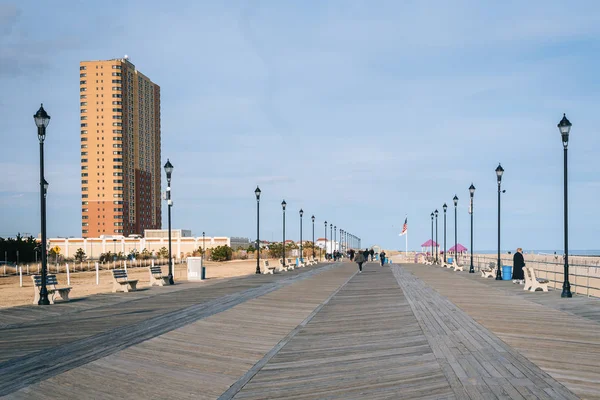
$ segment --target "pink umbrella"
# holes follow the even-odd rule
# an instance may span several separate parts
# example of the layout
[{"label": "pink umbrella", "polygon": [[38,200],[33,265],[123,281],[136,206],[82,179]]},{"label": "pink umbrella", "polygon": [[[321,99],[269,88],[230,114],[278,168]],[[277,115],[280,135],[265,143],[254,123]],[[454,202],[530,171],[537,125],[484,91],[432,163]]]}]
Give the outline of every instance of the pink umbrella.
[{"label": "pink umbrella", "polygon": [[[461,243],[457,244],[458,253],[466,252],[467,250],[467,248],[460,244]],[[455,251],[455,246],[453,246],[447,251],[454,253]]]},{"label": "pink umbrella", "polygon": [[429,240],[422,244],[421,247],[429,247],[433,246],[436,247],[440,246],[435,242],[430,239]]}]

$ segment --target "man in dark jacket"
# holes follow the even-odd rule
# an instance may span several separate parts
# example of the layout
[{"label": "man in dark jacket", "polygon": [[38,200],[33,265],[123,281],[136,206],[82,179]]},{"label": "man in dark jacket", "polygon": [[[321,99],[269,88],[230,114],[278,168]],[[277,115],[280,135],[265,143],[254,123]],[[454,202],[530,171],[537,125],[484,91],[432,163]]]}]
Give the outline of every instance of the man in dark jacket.
[{"label": "man in dark jacket", "polygon": [[513,257],[513,273],[512,277],[513,279],[513,283],[524,283],[524,275],[523,268],[525,265],[524,258],[522,252],[522,248],[518,248]]},{"label": "man in dark jacket", "polygon": [[370,249],[369,253],[370,255],[370,261],[373,261],[375,251],[374,253],[374,249]]}]

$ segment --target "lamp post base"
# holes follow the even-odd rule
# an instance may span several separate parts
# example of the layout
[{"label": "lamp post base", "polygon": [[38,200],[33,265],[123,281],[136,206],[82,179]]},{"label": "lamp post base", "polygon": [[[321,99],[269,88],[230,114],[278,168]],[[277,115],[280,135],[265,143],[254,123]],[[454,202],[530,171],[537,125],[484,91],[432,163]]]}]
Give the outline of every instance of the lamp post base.
[{"label": "lamp post base", "polygon": [[498,274],[495,279],[496,280],[502,280],[502,276],[499,274]]},{"label": "lamp post base", "polygon": [[171,274],[168,275],[169,283],[170,285],[174,285],[174,282],[173,275]]},{"label": "lamp post base", "polygon": [[40,291],[40,298],[38,302],[38,305],[50,305],[48,297],[48,293],[46,289],[46,291],[41,290],[43,291]]},{"label": "lamp post base", "polygon": [[469,271],[469,273],[474,273],[475,272],[474,269],[473,265],[471,265]]},{"label": "lamp post base", "polygon": [[561,294],[561,298],[572,298],[572,294],[570,288],[570,283],[569,285],[568,283],[563,285],[563,289]]}]

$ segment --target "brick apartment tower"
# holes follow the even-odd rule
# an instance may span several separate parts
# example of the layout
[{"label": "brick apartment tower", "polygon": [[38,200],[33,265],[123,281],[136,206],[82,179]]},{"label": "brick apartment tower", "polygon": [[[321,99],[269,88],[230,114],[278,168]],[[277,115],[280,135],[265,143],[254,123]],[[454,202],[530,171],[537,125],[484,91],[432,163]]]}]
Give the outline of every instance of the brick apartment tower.
[{"label": "brick apartment tower", "polygon": [[84,61],[80,63],[80,107],[82,222],[82,237],[91,238],[103,235],[120,235],[143,234],[144,229],[161,229],[161,146],[160,88],[138,70],[126,57],[119,59],[100,61]]}]

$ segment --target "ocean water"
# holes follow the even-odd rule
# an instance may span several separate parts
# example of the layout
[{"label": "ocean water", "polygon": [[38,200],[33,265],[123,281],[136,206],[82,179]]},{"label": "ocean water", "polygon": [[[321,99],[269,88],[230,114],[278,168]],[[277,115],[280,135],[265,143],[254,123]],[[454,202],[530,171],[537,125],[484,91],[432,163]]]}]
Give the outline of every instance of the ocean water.
[{"label": "ocean water", "polygon": [[[600,256],[600,250],[569,250],[569,255],[580,256]],[[524,248],[524,254],[547,254],[551,255],[555,253],[559,256],[563,254],[563,250],[530,250]],[[474,254],[497,254],[497,249],[493,250],[488,250],[474,251]],[[513,255],[515,250],[514,250],[501,250],[501,254],[506,254],[510,251]]]}]

